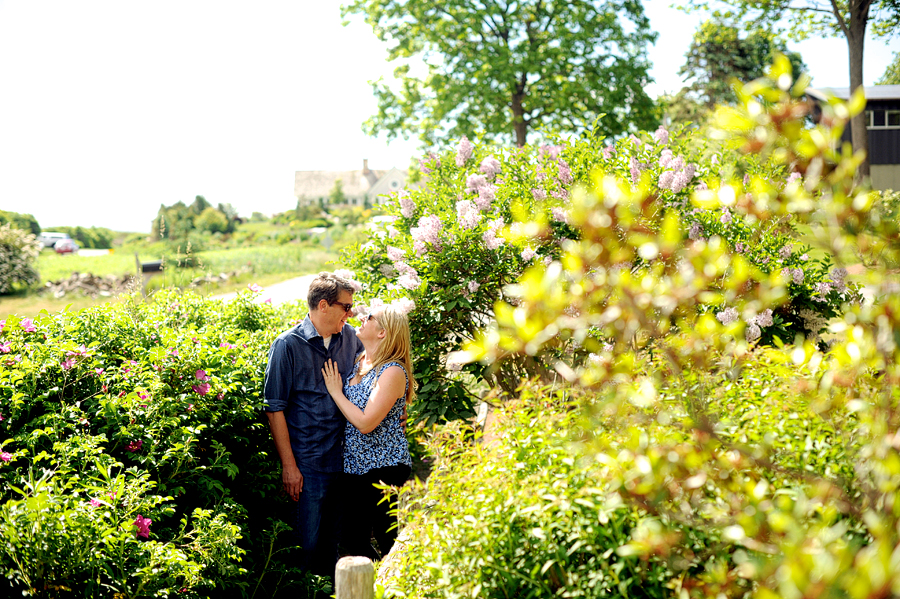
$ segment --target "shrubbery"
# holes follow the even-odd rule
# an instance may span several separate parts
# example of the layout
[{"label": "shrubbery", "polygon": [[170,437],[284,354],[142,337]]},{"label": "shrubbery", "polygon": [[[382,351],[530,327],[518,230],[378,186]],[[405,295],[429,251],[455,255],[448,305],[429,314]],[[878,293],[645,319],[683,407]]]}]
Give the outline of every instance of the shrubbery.
[{"label": "shrubbery", "polygon": [[7,294],[13,291],[15,285],[20,284],[28,287],[38,282],[39,276],[35,267],[34,263],[41,250],[41,245],[34,234],[16,228],[12,228],[10,224],[0,225],[0,294]]},{"label": "shrubbery", "polygon": [[[610,143],[597,136],[555,141],[554,145],[508,149],[472,145],[465,137],[454,150],[422,160],[423,187],[397,196],[387,209],[397,218],[380,235],[343,253],[342,258],[364,283],[363,297],[409,295],[418,307],[411,323],[418,368],[426,382],[419,394],[418,418],[428,423],[470,415],[472,391],[454,371],[462,369],[512,394],[522,376],[549,376],[550,366],[573,348],[544,342],[540,353],[508,355],[488,370],[475,362],[464,366],[447,359],[493,318],[495,302],[516,304],[509,287],[532,265],[557,263],[571,244],[578,244],[584,235],[599,230],[612,237],[622,234],[624,225],[642,229],[650,239],[667,223],[669,244],[715,239],[748,269],[785,280],[789,301],[760,307],[758,314],[740,315],[722,292],[724,279],[691,309],[712,314],[725,324],[743,319],[748,337],[767,343],[792,341],[797,334],[817,338],[827,320],[839,313],[842,303],[861,297],[845,281],[846,271],[833,269],[830,251],[812,252],[800,239],[791,214],[754,214],[746,219],[739,214],[753,198],[770,197],[804,186],[803,178],[778,161],[693,142],[688,131],[659,131]],[[614,215],[600,222],[587,215],[573,219],[572,200],[584,186],[599,186],[601,173],[641,197],[642,207],[621,224]],[[644,251],[591,257],[607,268],[638,279],[669,261],[669,256],[652,253],[649,245]],[[696,192],[730,197],[728,205],[696,205],[689,199]],[[556,338],[555,330],[543,331],[541,339]]]},{"label": "shrubbery", "polygon": [[[623,597],[716,596],[709,590],[719,583],[733,597],[752,590],[752,577],[741,575],[759,555],[733,540],[716,525],[740,494],[795,498],[803,495],[806,485],[789,474],[802,473],[848,481],[847,496],[857,496],[860,490],[852,485],[854,466],[863,449],[848,433],[855,427],[851,416],[845,423],[824,421],[810,404],[790,389],[798,374],[788,355],[768,348],[748,357],[739,373],[725,365],[708,373],[691,372],[661,384],[655,405],[642,407],[616,402],[616,388],[585,390],[562,385],[543,387],[532,383],[523,386],[517,400],[504,405],[484,438],[457,422],[441,426],[429,439],[430,452],[438,457],[426,488],[414,487],[402,500],[406,531],[398,552],[380,572],[388,594],[409,597]],[[724,453],[700,457],[690,453],[696,442],[689,423],[699,412],[719,415],[715,430],[726,442],[765,450],[774,464],[767,472],[746,460],[728,478],[707,484],[719,460],[740,459]],[[654,477],[651,469],[670,467],[665,478]],[[857,538],[858,523],[849,524],[848,538]]]},{"label": "shrubbery", "polygon": [[259,411],[266,352],[275,334],[304,313],[252,303],[248,291],[229,304],[161,291],[148,303],[135,299],[70,313],[27,319],[9,317],[0,324],[0,494],[0,568],[12,585],[11,593],[27,592],[39,596],[147,596],[274,595],[279,588],[315,585],[290,565],[286,528],[278,519],[283,508],[277,464],[270,459],[268,428]]}]

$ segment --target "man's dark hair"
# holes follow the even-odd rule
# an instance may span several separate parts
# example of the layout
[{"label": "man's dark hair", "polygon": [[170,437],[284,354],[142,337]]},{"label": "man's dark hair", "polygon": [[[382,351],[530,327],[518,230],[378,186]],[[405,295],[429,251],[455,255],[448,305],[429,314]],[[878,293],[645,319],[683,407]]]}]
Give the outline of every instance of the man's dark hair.
[{"label": "man's dark hair", "polygon": [[355,290],[348,280],[328,272],[321,272],[311,281],[308,292],[308,303],[310,311],[317,309],[320,302],[323,299],[327,301],[329,305],[336,303],[341,291],[345,291],[352,294]]}]

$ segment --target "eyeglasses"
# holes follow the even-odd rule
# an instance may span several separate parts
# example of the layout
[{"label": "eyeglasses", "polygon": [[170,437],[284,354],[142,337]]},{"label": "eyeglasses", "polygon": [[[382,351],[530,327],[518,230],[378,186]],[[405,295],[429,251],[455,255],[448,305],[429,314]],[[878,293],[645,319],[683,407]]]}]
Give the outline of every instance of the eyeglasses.
[{"label": "eyeglasses", "polygon": [[370,313],[369,313],[360,317],[361,322],[366,322],[371,319],[376,321],[374,322],[378,322],[376,318]]},{"label": "eyeglasses", "polygon": [[353,303],[345,303],[334,301],[336,302],[331,302],[330,305],[339,305],[344,309],[345,313],[349,313],[351,312],[353,307]]}]

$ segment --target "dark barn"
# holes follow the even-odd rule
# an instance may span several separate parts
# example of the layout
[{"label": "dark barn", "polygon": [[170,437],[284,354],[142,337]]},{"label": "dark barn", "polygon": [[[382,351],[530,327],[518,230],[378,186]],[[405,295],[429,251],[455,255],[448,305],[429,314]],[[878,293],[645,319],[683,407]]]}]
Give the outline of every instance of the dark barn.
[{"label": "dark barn", "polygon": [[[883,190],[887,189],[900,190],[900,85],[876,85],[864,87],[867,99],[866,114],[868,133],[872,186],[876,189]],[[805,93],[815,103],[824,102],[828,93],[844,100],[849,98],[850,92],[849,88],[808,88]],[[843,132],[842,140],[850,142],[850,127]]]}]

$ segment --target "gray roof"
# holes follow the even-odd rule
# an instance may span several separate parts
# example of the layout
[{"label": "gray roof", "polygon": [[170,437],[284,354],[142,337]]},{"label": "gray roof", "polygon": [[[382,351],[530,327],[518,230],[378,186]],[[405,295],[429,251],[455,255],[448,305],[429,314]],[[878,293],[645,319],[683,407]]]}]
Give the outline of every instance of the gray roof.
[{"label": "gray roof", "polygon": [[[865,87],[865,95],[868,100],[887,100],[900,99],[900,85],[874,85]],[[831,87],[813,88],[811,87],[806,89],[806,94],[819,100],[825,100],[828,93],[840,99],[845,100],[849,99],[850,95],[850,87]]]},{"label": "gray roof", "polygon": [[350,170],[346,171],[295,171],[295,190],[294,195],[299,198],[315,199],[328,196],[334,188],[336,180],[341,179],[343,193],[348,197],[362,197],[367,194],[370,188],[389,171],[381,170],[370,170],[364,175],[362,170]]}]

